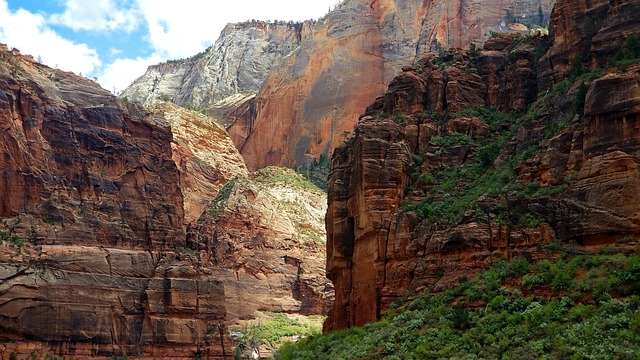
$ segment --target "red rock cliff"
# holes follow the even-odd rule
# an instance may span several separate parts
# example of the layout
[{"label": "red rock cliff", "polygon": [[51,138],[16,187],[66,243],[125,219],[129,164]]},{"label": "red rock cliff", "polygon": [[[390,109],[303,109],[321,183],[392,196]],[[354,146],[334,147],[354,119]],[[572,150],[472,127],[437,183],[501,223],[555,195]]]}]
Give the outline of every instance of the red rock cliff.
[{"label": "red rock cliff", "polygon": [[[184,359],[198,356],[211,359],[231,358],[235,350],[227,331],[264,311],[324,315],[332,298],[332,287],[324,275],[324,229],[322,220],[326,203],[325,194],[316,188],[296,187],[259,174],[250,176],[238,151],[222,126],[209,117],[166,103],[158,103],[147,109],[117,100],[93,81],[35,63],[32,59],[0,47],[0,230],[0,359],[9,359],[12,353],[25,357],[45,358],[46,354],[85,359],[124,355],[158,359]],[[213,217],[207,216],[222,197],[226,206]],[[234,196],[226,198],[223,189],[233,189]],[[287,177],[305,185],[303,180],[291,174]]]},{"label": "red rock cliff", "polygon": [[[590,12],[573,1],[558,1],[551,19],[556,19],[554,40],[550,50],[537,67],[536,49],[545,48],[544,39],[495,38],[486,43],[483,52],[453,52],[440,57],[431,56],[408,68],[390,83],[387,93],[374,102],[361,118],[352,137],[334,152],[329,180],[329,206],[327,216],[327,272],[336,287],[335,303],[325,327],[334,330],[377,320],[393,301],[423,288],[444,289],[460,276],[469,276],[490,265],[495,259],[521,257],[533,259],[554,255],[548,249],[556,245],[572,251],[583,251],[606,244],[619,246],[614,240],[639,233],[638,149],[637,120],[640,104],[637,92],[640,79],[640,66],[594,72],[581,80],[574,77],[563,83],[564,69],[549,74],[548,64],[572,35],[563,32],[558,24],[560,17],[579,18]],[[622,24],[632,2],[609,3],[591,6],[602,10],[594,20],[604,24]],[[604,64],[611,60],[599,57],[620,52],[620,48],[605,51],[593,46],[587,55],[593,64]],[[537,96],[537,71],[560,82]],[[623,26],[617,36],[623,39],[640,32],[640,27]],[[523,109],[502,118],[496,109]],[[607,26],[608,36],[613,36],[614,27]]]},{"label": "red rock cliff", "polygon": [[238,135],[233,139],[250,169],[260,168],[270,164],[292,166],[303,162],[307,153],[317,158],[322,153],[328,153],[345,140],[345,134],[352,131],[362,109],[383,93],[387,86],[403,65],[409,64],[419,59],[427,52],[452,47],[465,47],[472,43],[481,43],[494,31],[507,31],[508,15],[529,19],[539,19],[539,12],[548,15],[554,1],[428,1],[358,0],[345,2],[316,23],[311,35],[268,76],[252,106],[252,111],[247,111],[231,125],[230,132]]},{"label": "red rock cliff", "polygon": [[555,80],[562,78],[572,71],[583,69],[592,69],[605,66],[610,59],[616,55],[628,35],[636,33],[640,22],[637,15],[640,10],[640,4],[636,1],[619,1],[615,2],[601,1],[564,1],[557,4],[551,17],[550,26],[550,35],[553,40],[553,46],[540,61],[540,79],[541,87],[545,88]]},{"label": "red rock cliff", "polygon": [[183,198],[178,169],[172,159],[172,132],[167,122],[135,106],[125,106],[92,81],[45,67],[3,47],[0,51],[0,143],[2,178],[0,182],[0,214],[2,221],[0,252],[0,318],[1,358],[8,359],[11,353],[44,357],[49,352],[77,358],[92,358],[123,354],[133,354],[162,359],[188,358],[196,353],[215,359],[230,358],[233,347],[225,330],[225,292],[221,282],[196,267],[192,259],[175,254],[172,250],[186,247]]}]

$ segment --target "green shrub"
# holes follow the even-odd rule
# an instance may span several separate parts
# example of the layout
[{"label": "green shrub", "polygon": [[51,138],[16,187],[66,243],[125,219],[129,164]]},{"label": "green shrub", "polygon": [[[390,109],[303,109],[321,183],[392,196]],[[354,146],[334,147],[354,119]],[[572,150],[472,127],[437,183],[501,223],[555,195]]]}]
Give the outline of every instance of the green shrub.
[{"label": "green shrub", "polygon": [[631,33],[625,40],[620,50],[618,57],[620,60],[625,59],[632,59],[640,57],[640,41],[637,35]]},{"label": "green shrub", "polygon": [[439,145],[444,148],[448,148],[459,145],[466,145],[471,143],[472,139],[468,135],[464,134],[456,133],[455,132],[445,136],[435,136],[431,138],[431,141]]},{"label": "green shrub", "polygon": [[[381,322],[368,324],[362,327],[312,336],[295,344],[288,344],[277,350],[276,359],[412,359],[445,358],[468,359],[495,358],[499,359],[524,358],[585,358],[634,358],[640,351],[640,295],[614,299],[610,294],[603,294],[592,300],[582,296],[579,302],[568,296],[546,297],[523,297],[521,291],[504,291],[504,285],[530,268],[525,278],[535,275],[546,278],[544,286],[552,286],[553,281],[566,282],[559,274],[565,272],[574,275],[587,264],[599,263],[595,270],[606,272],[608,267],[614,266],[626,274],[635,271],[639,256],[621,257],[617,253],[615,258],[606,258],[589,262],[590,255],[559,261],[542,260],[530,266],[524,259],[513,262],[500,261],[491,269],[470,280],[461,279],[455,287],[439,294],[425,292],[408,306],[400,304],[398,308],[386,314]],[[487,305],[475,310],[464,308],[465,298],[471,292],[490,294],[486,301]],[[634,283],[634,279],[622,283],[622,285]]]}]

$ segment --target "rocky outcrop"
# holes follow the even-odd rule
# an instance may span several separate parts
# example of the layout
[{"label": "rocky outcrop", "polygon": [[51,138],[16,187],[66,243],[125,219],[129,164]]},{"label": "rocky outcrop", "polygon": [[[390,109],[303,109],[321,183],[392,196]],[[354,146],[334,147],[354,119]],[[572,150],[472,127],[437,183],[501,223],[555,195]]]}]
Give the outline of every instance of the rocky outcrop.
[{"label": "rocky outcrop", "polygon": [[0,214],[3,218],[0,233],[0,337],[2,341],[0,356],[6,360],[13,351],[22,357],[32,354],[43,356],[48,352],[81,358],[102,358],[113,355],[137,354],[160,359],[188,358],[197,353],[215,359],[229,358],[234,348],[225,330],[225,294],[223,284],[174,250],[186,248],[185,216],[178,168],[172,158],[172,131],[167,120],[135,106],[122,104],[92,81],[45,67],[4,47],[0,52],[0,122],[2,129],[0,145],[2,176],[0,183]]},{"label": "rocky outcrop", "polygon": [[120,96],[131,101],[146,103],[158,99],[170,101],[178,105],[201,110],[211,109],[219,101],[236,94],[257,92],[271,69],[285,56],[295,49],[310,31],[313,22],[275,22],[252,21],[248,22],[229,24],[224,28],[215,44],[203,52],[188,59],[170,61],[162,64],[150,66],[145,74],[124,90]]},{"label": "rocky outcrop", "polygon": [[178,168],[180,175],[180,184],[184,200],[184,220],[187,224],[195,222],[200,216],[209,202],[213,199],[223,186],[236,177],[245,177],[249,175],[242,158],[222,125],[209,116],[194,112],[166,102],[157,102],[148,107],[156,117],[160,117],[171,127],[173,134],[172,145],[172,158]]},{"label": "rocky outcrop", "polygon": [[[329,206],[327,216],[327,272],[336,287],[336,302],[325,325],[327,330],[355,326],[379,319],[393,301],[424,290],[441,291],[501,259],[523,258],[533,260],[554,256],[558,248],[575,254],[603,246],[624,246],[615,240],[640,234],[638,218],[638,140],[637,133],[639,65],[594,72],[581,78],[562,77],[564,69],[554,73],[556,81],[568,79],[536,96],[528,90],[536,87],[536,68],[546,71],[549,60],[562,43],[555,43],[537,68],[530,52],[543,45],[503,38],[491,40],[475,58],[469,53],[455,53],[448,63],[444,57],[425,59],[393,80],[384,96],[375,101],[361,118],[352,137],[334,152],[329,181]],[[627,3],[619,3],[601,14],[611,23],[619,23],[615,14],[625,17]],[[573,2],[559,1],[552,18],[557,19]],[[594,49],[588,54],[595,64],[605,63]],[[556,42],[571,36],[555,29]],[[528,109],[520,113],[505,114],[495,110]]]},{"label": "rocky outcrop", "polygon": [[326,314],[332,301],[333,289],[324,272],[325,258],[324,254],[325,236],[323,217],[326,211],[326,194],[292,171],[276,168],[266,168],[253,174],[250,179],[236,179],[229,182],[190,229],[188,240],[207,250],[205,261],[210,261],[216,267],[225,285],[228,316],[235,325],[240,327],[245,323],[241,320],[251,319],[254,311],[297,313],[305,315]]},{"label": "rocky outcrop", "polygon": [[[232,358],[234,349],[228,329],[242,325],[259,311],[323,314],[332,298],[332,287],[324,275],[324,230],[322,222],[326,201],[323,192],[260,179],[273,177],[249,174],[243,161],[223,127],[210,117],[161,101],[147,108],[118,100],[90,80],[38,64],[33,59],[2,47],[0,53],[0,170],[0,358],[7,359],[11,356],[43,358],[48,354],[85,359],[139,355],[146,358],[163,359],[205,358],[214,359]],[[236,195],[220,215],[210,219],[211,201],[225,196],[231,187]],[[291,179],[303,180],[289,173]]]},{"label": "rocky outcrop", "polygon": [[[329,181],[327,264],[328,274],[336,288],[336,300],[327,328],[341,328],[365,323],[377,319],[390,303],[430,273],[440,269],[445,261],[463,274],[466,269],[455,261],[477,256],[469,268],[479,267],[488,259],[473,252],[459,256],[437,251],[455,233],[471,241],[485,242],[490,236],[490,227],[476,223],[464,224],[457,228],[449,229],[421,222],[417,216],[402,210],[401,202],[412,196],[406,190],[417,185],[411,175],[416,169],[414,154],[428,154],[437,152],[431,138],[448,134],[463,134],[475,140],[490,137],[488,125],[477,117],[464,115],[464,110],[481,108],[514,109],[524,110],[535,99],[536,79],[534,67],[537,42],[544,43],[542,38],[523,38],[519,36],[505,36],[489,40],[482,51],[451,50],[440,57],[431,55],[419,61],[415,67],[408,67],[390,83],[388,92],[368,107],[351,138],[334,153]],[[471,148],[462,146],[429,159],[428,165],[433,171],[460,166],[468,162],[472,155]],[[494,246],[499,246],[501,239],[493,239]],[[416,266],[420,267],[420,277],[416,273]]]},{"label": "rocky outcrop", "polygon": [[601,0],[593,2],[589,1],[564,1],[559,3],[554,10],[550,24],[550,35],[553,40],[553,46],[542,59],[540,69],[540,79],[541,87],[545,88],[568,75],[571,71],[575,72],[585,69],[593,69],[605,66],[616,56],[626,38],[631,34],[639,35],[640,21],[636,15],[640,9],[640,4],[634,1],[624,1],[614,2]]},{"label": "rocky outcrop", "polygon": [[425,53],[453,47],[466,47],[472,43],[481,43],[489,37],[491,32],[511,31],[504,25],[516,15],[522,19],[539,19],[540,12],[547,17],[554,1],[495,1],[447,2],[376,0],[357,0],[343,3],[319,21],[310,36],[268,76],[255,101],[254,111],[244,114],[250,116],[231,120],[231,133],[236,126],[248,130],[246,140],[233,139],[251,170],[271,164],[290,166],[304,163],[308,153],[316,157],[329,153],[344,141],[345,135],[351,132],[362,109],[383,93],[389,83],[404,65],[412,63],[423,57]]}]

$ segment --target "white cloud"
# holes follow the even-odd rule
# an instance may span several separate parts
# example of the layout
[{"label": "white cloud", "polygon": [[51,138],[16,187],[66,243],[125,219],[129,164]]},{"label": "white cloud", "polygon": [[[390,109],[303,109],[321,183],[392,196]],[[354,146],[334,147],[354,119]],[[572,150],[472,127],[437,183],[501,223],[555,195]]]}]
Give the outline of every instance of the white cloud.
[{"label": "white cloud", "polygon": [[99,83],[106,89],[115,93],[117,93],[125,89],[134,80],[144,74],[148,66],[162,62],[164,59],[155,54],[147,58],[143,58],[139,57],[134,59],[119,59],[101,69],[97,75]]},{"label": "white cloud", "polygon": [[[40,56],[49,65],[91,76],[96,75],[105,89],[121,91],[145,72],[148,66],[169,59],[185,58],[194,55],[215,42],[226,23],[252,20],[302,20],[320,17],[336,4],[338,0],[319,0],[311,2],[296,0],[233,0],[229,2],[193,0],[64,0],[65,9],[62,13],[50,15],[36,14],[21,9],[14,12],[9,10],[6,0],[0,0],[0,41],[36,57]],[[140,47],[145,47],[144,42],[150,44],[153,55],[133,58],[124,48],[109,48],[104,55],[121,57],[103,66],[96,50],[86,44],[72,42],[73,36],[65,39],[53,30],[49,25],[59,25],[78,31],[101,31],[108,32],[125,31],[136,35],[140,29],[149,30],[140,41]]]},{"label": "white cloud", "polygon": [[66,7],[64,13],[51,15],[49,19],[50,23],[70,28],[76,31],[81,30],[97,31],[114,30],[122,30],[129,32],[135,29],[136,25],[136,11],[121,1],[109,0],[66,0],[65,5]]},{"label": "white cloud", "polygon": [[16,47],[23,53],[42,58],[43,62],[51,66],[57,66],[61,69],[78,73],[88,74],[101,64],[100,60],[96,51],[85,44],[78,44],[63,38],[48,27],[43,16],[39,14],[34,14],[21,8],[15,12],[10,11],[5,0],[0,0],[0,42],[6,43],[10,47]]}]

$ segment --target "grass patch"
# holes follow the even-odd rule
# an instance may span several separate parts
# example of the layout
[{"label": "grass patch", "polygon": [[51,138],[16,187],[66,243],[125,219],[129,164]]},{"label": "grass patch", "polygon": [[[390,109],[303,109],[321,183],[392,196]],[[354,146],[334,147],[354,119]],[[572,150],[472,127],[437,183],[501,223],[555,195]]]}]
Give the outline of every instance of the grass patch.
[{"label": "grass patch", "polygon": [[281,344],[291,339],[291,337],[298,336],[302,338],[314,335],[320,334],[322,330],[319,320],[317,324],[312,321],[305,323],[289,318],[286,314],[278,313],[266,313],[267,316],[257,325],[246,327],[241,331],[243,336],[240,342],[246,348],[256,348],[263,344],[277,347]]},{"label": "grass patch", "polygon": [[318,193],[322,192],[323,190],[302,175],[293,170],[272,166],[270,166],[259,170],[255,174],[255,180],[260,183],[269,186],[284,186],[296,189]]},{"label": "grass patch", "polygon": [[224,210],[231,194],[232,189],[239,180],[236,177],[223,186],[214,199],[210,202],[206,211],[202,214],[198,220],[198,224],[202,223],[207,219],[216,219]]}]

